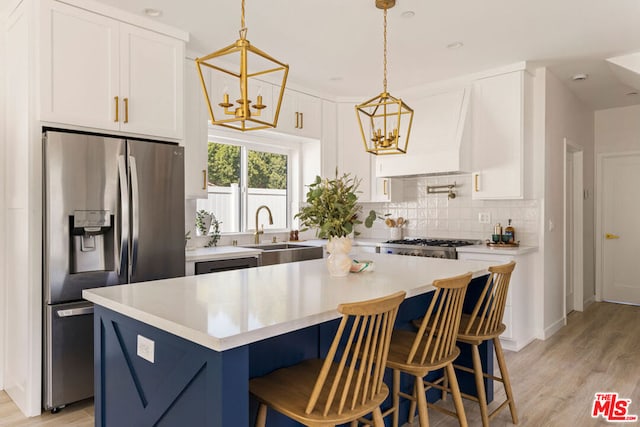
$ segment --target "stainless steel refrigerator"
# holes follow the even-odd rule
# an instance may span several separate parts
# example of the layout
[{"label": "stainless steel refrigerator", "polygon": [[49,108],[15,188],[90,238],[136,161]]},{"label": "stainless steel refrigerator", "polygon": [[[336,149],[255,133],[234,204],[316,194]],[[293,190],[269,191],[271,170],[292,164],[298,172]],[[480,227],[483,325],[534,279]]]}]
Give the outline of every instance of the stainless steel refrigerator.
[{"label": "stainless steel refrigerator", "polygon": [[83,289],[183,276],[185,266],[184,243],[184,151],[178,145],[50,130],[44,133],[44,241],[43,306],[44,310],[43,385],[43,407],[55,411],[69,403],[93,396],[93,305],[81,298]]}]

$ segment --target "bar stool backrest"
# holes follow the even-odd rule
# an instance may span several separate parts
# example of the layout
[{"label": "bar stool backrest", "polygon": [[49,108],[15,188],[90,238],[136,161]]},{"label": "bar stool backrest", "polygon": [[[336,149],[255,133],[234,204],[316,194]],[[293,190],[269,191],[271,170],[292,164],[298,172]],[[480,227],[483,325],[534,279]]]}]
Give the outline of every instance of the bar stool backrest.
[{"label": "bar stool backrest", "polygon": [[480,297],[473,310],[468,323],[464,331],[464,335],[485,335],[495,333],[501,326],[506,304],[511,275],[516,265],[515,261],[510,262],[502,265],[489,267],[490,274]]},{"label": "bar stool backrest", "polygon": [[[340,304],[337,309],[343,316],[335,336],[316,381],[305,411],[307,415],[314,411],[321,395],[327,396],[325,407],[317,409],[322,411],[324,416],[328,414],[334,404],[338,404],[337,413],[342,414],[345,407],[353,410],[357,406],[366,404],[381,392],[385,367],[389,350],[390,340],[399,305],[405,299],[405,292],[399,292],[385,297],[356,303]],[[338,371],[329,376],[330,371],[334,370]]]},{"label": "bar stool backrest", "polygon": [[433,364],[452,355],[456,347],[456,340],[465,294],[472,277],[471,273],[434,281],[433,285],[436,290],[421,324],[408,356],[407,363]]}]

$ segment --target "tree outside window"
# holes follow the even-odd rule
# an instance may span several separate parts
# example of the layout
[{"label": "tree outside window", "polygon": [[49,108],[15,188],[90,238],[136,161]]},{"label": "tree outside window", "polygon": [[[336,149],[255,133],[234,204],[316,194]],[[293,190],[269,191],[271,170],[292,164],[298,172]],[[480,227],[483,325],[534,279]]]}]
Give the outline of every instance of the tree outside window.
[{"label": "tree outside window", "polygon": [[[221,231],[226,232],[239,232],[252,230],[255,226],[253,216],[258,206],[267,204],[273,213],[274,226],[265,225],[266,229],[282,229],[287,227],[288,209],[288,200],[287,186],[289,162],[287,154],[249,148],[241,143],[235,145],[211,142],[208,145],[208,199],[197,201],[197,208],[213,212],[217,219],[222,221]],[[242,190],[246,184],[246,190]]]}]

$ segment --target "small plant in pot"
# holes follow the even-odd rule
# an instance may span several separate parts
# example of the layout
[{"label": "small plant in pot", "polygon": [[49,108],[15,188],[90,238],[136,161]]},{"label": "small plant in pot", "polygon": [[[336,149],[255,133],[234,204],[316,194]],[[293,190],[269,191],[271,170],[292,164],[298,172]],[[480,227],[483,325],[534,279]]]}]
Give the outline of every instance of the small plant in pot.
[{"label": "small plant in pot", "polygon": [[[196,226],[199,236],[209,236],[209,239],[205,246],[206,247],[216,246],[220,238],[220,226],[222,222],[218,220],[213,213],[205,210],[200,210],[196,212]],[[213,230],[211,231],[212,226]]]},{"label": "small plant in pot", "polygon": [[[328,238],[327,250],[330,254],[327,260],[327,264],[330,274],[334,276],[343,276],[347,275],[351,266],[351,260],[347,255],[351,249],[351,240],[348,236],[360,234],[355,231],[355,226],[364,223],[357,218],[362,208],[357,204],[360,183],[359,179],[347,173],[340,176],[337,171],[334,179],[322,178],[317,176],[314,182],[308,186],[308,191],[306,195],[306,203],[294,217],[299,219],[304,231],[314,227],[319,238]],[[377,217],[375,211],[371,211],[365,221],[365,226],[370,228]]]}]

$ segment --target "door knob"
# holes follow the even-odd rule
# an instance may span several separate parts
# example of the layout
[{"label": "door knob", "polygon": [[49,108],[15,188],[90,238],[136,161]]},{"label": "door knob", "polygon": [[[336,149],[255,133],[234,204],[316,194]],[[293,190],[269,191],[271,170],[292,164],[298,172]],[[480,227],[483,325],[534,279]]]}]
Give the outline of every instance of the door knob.
[{"label": "door knob", "polygon": [[605,238],[609,240],[614,239],[618,239],[621,237],[615,234],[607,233],[605,235]]}]

